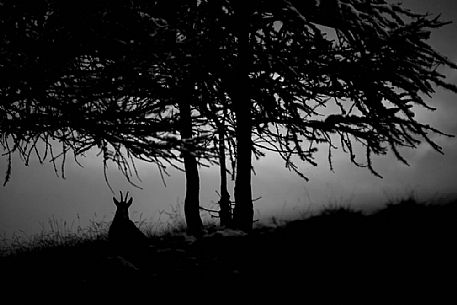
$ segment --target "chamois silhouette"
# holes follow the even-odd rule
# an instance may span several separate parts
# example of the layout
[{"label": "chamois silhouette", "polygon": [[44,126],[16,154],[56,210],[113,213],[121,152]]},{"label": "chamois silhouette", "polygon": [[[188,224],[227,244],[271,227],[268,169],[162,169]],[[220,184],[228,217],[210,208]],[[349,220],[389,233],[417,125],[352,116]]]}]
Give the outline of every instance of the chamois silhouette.
[{"label": "chamois silhouette", "polygon": [[147,238],[133,222],[129,218],[128,210],[133,202],[133,198],[128,199],[129,193],[127,192],[124,197],[122,192],[120,192],[120,202],[113,196],[113,201],[117,208],[115,215],[109,229],[108,236],[108,240],[116,247],[125,250],[136,250],[147,245]]}]

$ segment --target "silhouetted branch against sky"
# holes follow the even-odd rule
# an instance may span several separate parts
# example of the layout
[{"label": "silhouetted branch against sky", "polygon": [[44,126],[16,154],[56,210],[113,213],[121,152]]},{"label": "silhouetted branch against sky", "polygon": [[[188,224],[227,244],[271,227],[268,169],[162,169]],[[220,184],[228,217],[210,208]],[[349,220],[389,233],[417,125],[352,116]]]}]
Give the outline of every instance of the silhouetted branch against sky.
[{"label": "silhouetted branch against sky", "polygon": [[[53,161],[71,151],[76,158],[93,148],[99,149],[105,161],[113,161],[128,179],[135,173],[134,159],[156,163],[162,171],[167,165],[180,166],[183,144],[202,160],[214,161],[218,152],[212,143],[222,116],[226,117],[227,143],[232,143],[236,127],[232,98],[238,81],[232,77],[238,55],[237,38],[233,31],[233,1],[198,1],[196,6],[182,1],[174,15],[167,15],[167,1],[73,1],[61,2],[43,0],[30,2],[1,1],[1,35],[0,142],[9,163],[14,152],[20,154],[26,163],[32,155]],[[403,147],[417,147],[423,140],[436,150],[442,151],[430,135],[442,132],[415,118],[416,106],[431,108],[424,97],[432,96],[436,87],[457,91],[440,71],[446,67],[455,69],[456,65],[438,53],[427,43],[431,32],[446,24],[435,16],[408,11],[406,7],[384,1],[338,0],[304,1],[252,1],[252,13],[249,17],[249,43],[251,62],[248,66],[254,152],[259,158],[268,149],[282,155],[287,167],[305,177],[294,162],[295,156],[308,164],[317,165],[314,155],[318,146],[324,144],[329,146],[329,161],[332,149],[338,147],[347,152],[352,163],[365,166],[378,175],[371,162],[372,156],[392,151],[400,161],[407,162],[400,152]],[[195,82],[192,110],[196,136],[185,143],[180,139],[176,91],[176,82],[190,74]],[[360,161],[355,157],[357,144],[365,148],[365,158]],[[171,28],[168,18],[176,18],[176,28]],[[193,25],[193,36],[187,33],[189,23]],[[57,152],[54,142],[60,143],[62,150]],[[12,175],[8,166],[6,181]]]},{"label": "silhouetted branch against sky", "polygon": [[[41,162],[49,156],[45,153],[41,155],[36,145],[44,143],[45,151],[53,152],[54,140],[63,145],[62,162],[67,152],[72,151],[76,158],[92,148],[98,148],[103,157],[105,170],[108,161],[113,161],[128,179],[135,173],[134,159],[156,163],[163,172],[167,163],[176,167],[181,161],[179,153],[183,144],[193,148],[193,153],[201,157],[208,154],[195,144],[206,137],[204,131],[192,140],[180,141],[176,133],[179,128],[176,116],[174,83],[180,74],[177,62],[183,58],[174,53],[176,41],[169,42],[170,30],[164,19],[150,15],[154,6],[140,1],[129,3],[125,1],[96,3],[71,1],[64,3],[49,1],[38,1],[33,4],[22,3],[18,4],[12,1],[3,3],[2,27],[4,38],[2,51],[4,55],[2,98],[2,144],[8,156],[18,152],[26,161],[35,153]],[[8,169],[6,180],[11,176]],[[53,162],[58,158],[52,157]]]},{"label": "silhouetted branch against sky", "polygon": [[[432,31],[446,24],[437,17],[427,14],[414,13],[399,5],[391,5],[384,1],[325,1],[284,1],[289,9],[279,11],[289,13],[280,15],[280,30],[273,26],[268,38],[289,34],[290,40],[280,48],[283,61],[289,60],[288,64],[284,65],[285,71],[275,71],[274,79],[281,84],[287,84],[284,94],[279,91],[277,98],[286,104],[281,113],[285,114],[287,132],[292,133],[289,149],[300,156],[310,157],[300,151],[301,138],[318,143],[326,142],[332,148],[333,135],[339,136],[340,147],[349,153],[351,162],[357,165],[366,166],[377,175],[371,161],[372,155],[384,154],[390,149],[400,161],[407,163],[400,153],[400,147],[415,147],[424,140],[439,152],[441,148],[430,138],[434,133],[443,134],[436,129],[415,119],[416,105],[431,109],[424,98],[433,94],[437,86],[456,92],[457,86],[445,81],[445,77],[437,68],[457,68],[454,64],[438,53],[429,45],[428,39]],[[359,163],[354,156],[354,143],[360,143],[366,150],[365,162]],[[298,23],[305,32],[295,30]],[[283,54],[290,50],[290,57]],[[298,59],[299,54],[307,54]],[[293,78],[299,79],[294,83]]]}]

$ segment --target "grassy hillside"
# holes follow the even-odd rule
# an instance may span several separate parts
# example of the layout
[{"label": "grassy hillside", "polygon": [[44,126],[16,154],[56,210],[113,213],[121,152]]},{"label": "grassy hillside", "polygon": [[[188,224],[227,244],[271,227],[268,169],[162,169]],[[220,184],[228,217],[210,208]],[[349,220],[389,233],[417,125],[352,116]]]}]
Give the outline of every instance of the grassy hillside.
[{"label": "grassy hillside", "polygon": [[[456,266],[457,202],[442,204],[420,204],[410,198],[386,207],[370,215],[344,208],[326,209],[319,214],[274,227],[259,226],[250,235],[235,231],[212,228],[201,238],[195,239],[178,232],[150,237],[150,246],[140,251],[117,251],[110,246],[104,233],[78,236],[56,243],[35,242],[35,246],[25,246],[1,257],[0,261],[2,298],[12,297],[13,303],[25,304],[28,299],[64,304],[81,302],[85,304],[102,304],[125,297],[145,300],[149,303],[163,302],[173,304],[188,300],[197,301],[201,304],[216,304],[234,300],[241,304],[248,297],[256,304],[261,303],[287,304],[297,299],[302,300],[334,298],[338,299],[367,297],[365,304],[399,295],[406,299],[431,297],[434,304],[441,304],[439,300],[457,289]],[[391,299],[384,304],[407,304],[410,303]]]}]

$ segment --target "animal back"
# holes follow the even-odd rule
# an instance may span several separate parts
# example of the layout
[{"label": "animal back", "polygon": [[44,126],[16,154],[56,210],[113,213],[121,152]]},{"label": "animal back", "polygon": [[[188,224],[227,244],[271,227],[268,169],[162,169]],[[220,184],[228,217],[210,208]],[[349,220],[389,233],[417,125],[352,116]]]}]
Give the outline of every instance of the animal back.
[{"label": "animal back", "polygon": [[138,246],[145,245],[147,241],[146,237],[136,225],[130,220],[124,220],[120,221],[113,221],[110,227],[108,235],[109,241],[119,246]]}]

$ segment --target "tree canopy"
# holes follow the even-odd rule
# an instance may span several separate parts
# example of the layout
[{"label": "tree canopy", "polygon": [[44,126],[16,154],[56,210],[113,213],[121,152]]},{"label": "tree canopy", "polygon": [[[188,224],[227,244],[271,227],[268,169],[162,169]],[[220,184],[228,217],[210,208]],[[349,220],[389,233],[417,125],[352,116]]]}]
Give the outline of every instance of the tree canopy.
[{"label": "tree canopy", "polygon": [[[425,97],[431,97],[438,86],[457,93],[457,87],[447,81],[438,68],[456,66],[427,43],[432,31],[447,24],[438,17],[412,12],[399,4],[391,4],[384,0],[254,1],[227,0],[177,1],[61,1],[42,0],[31,2],[1,1],[0,87],[0,143],[11,164],[11,155],[17,152],[27,161],[33,153],[42,161],[49,156],[53,161],[71,151],[77,157],[93,147],[100,150],[106,163],[113,160],[128,178],[135,172],[134,160],[139,159],[155,163],[162,170],[181,163],[198,178],[197,164],[203,161],[223,163],[226,146],[231,157],[235,180],[235,225],[247,231],[252,224],[253,211],[250,178],[252,165],[251,156],[261,157],[267,151],[279,152],[287,167],[306,179],[306,174],[299,169],[295,158],[315,166],[314,153],[325,144],[328,149],[328,158],[331,166],[332,151],[339,148],[348,154],[351,163],[368,168],[374,174],[380,176],[372,164],[372,157],[392,151],[399,161],[407,162],[400,152],[403,147],[416,148],[423,140],[438,152],[443,151],[430,135],[444,133],[416,119],[417,106],[432,109]],[[364,157],[359,159],[357,146],[365,149]],[[62,144],[60,153],[54,151],[56,141]],[[193,196],[198,201],[198,184],[189,187],[197,190]],[[213,145],[213,138],[221,141]]]},{"label": "tree canopy", "polygon": [[[16,151],[27,161],[34,152],[42,161],[51,155],[51,160],[70,151],[77,157],[92,148],[99,148],[105,161],[114,161],[128,178],[132,176],[133,158],[157,163],[161,171],[165,169],[164,161],[175,165],[180,162],[179,151],[183,145],[176,133],[178,128],[175,106],[176,102],[175,81],[178,77],[177,61],[183,59],[174,53],[176,42],[169,39],[171,30],[164,19],[149,15],[150,7],[143,3],[113,2],[107,1],[94,4],[75,1],[67,2],[43,1],[20,3],[10,1],[3,4],[2,32],[3,40],[2,86],[1,90],[2,145],[9,157]],[[54,153],[54,139],[62,144],[62,153]],[[191,146],[195,154],[207,154],[192,143],[186,143]],[[44,144],[44,150],[40,152],[38,144]]]}]

